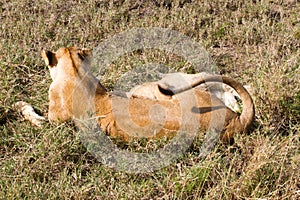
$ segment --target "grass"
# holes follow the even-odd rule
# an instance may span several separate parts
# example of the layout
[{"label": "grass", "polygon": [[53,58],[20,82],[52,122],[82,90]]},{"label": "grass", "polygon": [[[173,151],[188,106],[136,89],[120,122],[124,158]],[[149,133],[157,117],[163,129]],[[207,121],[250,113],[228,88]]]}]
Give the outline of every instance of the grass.
[{"label": "grass", "polygon": [[[151,0],[138,2],[129,0],[103,1],[51,1],[45,2],[26,0],[19,1],[0,1],[1,14],[0,59],[0,134],[0,199],[7,199],[300,199],[300,193],[300,121],[300,79],[299,75],[300,51],[300,4],[298,0],[276,1],[261,0],[243,1],[216,0],[191,2],[187,0],[167,1],[159,1]],[[162,27],[175,30],[192,38],[203,46],[210,53],[220,72],[252,86],[255,90],[256,125],[250,133],[236,136],[234,145],[228,146],[219,145],[203,160],[198,159],[201,143],[197,140],[184,156],[169,166],[149,174],[131,174],[111,169],[97,161],[85,148],[71,124],[53,125],[46,124],[41,128],[33,127],[11,108],[14,103],[19,100],[30,102],[40,113],[47,115],[47,91],[51,82],[48,70],[44,64],[39,53],[41,49],[55,50],[62,46],[76,46],[94,48],[103,40],[123,31],[139,27]],[[176,70],[188,70],[190,66],[175,56],[157,51],[150,51],[141,54],[134,53],[120,59],[113,64],[113,70],[102,78],[104,83],[111,88],[115,80],[126,67],[154,61],[175,66]]]}]

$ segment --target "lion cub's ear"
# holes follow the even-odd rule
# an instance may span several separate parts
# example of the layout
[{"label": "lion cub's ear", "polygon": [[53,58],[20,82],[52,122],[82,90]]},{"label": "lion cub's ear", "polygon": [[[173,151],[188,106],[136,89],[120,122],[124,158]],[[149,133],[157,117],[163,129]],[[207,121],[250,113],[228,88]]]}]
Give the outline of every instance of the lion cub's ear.
[{"label": "lion cub's ear", "polygon": [[48,51],[42,50],[41,53],[42,57],[44,60],[46,64],[47,65],[51,67],[53,67],[57,65],[57,61],[56,54],[50,51]]},{"label": "lion cub's ear", "polygon": [[88,49],[81,49],[78,53],[79,57],[83,60],[90,55],[91,55],[91,51]]}]

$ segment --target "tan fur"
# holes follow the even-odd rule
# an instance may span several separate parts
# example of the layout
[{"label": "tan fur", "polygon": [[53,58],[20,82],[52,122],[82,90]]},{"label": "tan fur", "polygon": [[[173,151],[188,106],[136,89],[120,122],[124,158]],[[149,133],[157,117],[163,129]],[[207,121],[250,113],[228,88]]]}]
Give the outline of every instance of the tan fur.
[{"label": "tan fur", "polygon": [[[163,79],[155,82],[147,82],[137,86],[131,89],[127,94],[128,97],[147,98],[149,99],[166,100],[170,99],[175,96],[166,95],[160,92],[159,87],[160,84],[164,84],[173,85],[173,87],[181,87],[185,84],[189,86],[200,80],[211,76],[212,75],[205,72],[200,72],[202,73],[193,74],[175,73],[171,73],[164,75]],[[241,109],[237,100],[239,97],[235,90],[228,85],[222,84],[215,82],[208,82],[197,86],[195,89],[203,91],[208,91],[212,94],[216,96],[229,108],[235,112],[241,112]],[[249,85],[244,86],[251,95],[253,94],[253,90]]]},{"label": "tan fur", "polygon": [[[232,138],[235,133],[240,133],[246,131],[254,120],[254,107],[251,97],[241,84],[227,77],[215,76],[209,76],[202,78],[193,80],[192,87],[202,84],[206,81],[211,82],[222,82],[222,78],[225,83],[233,87],[241,97],[243,105],[243,110],[241,116],[225,106],[223,102],[215,96],[206,91],[191,89],[184,86],[177,94],[171,95],[164,94],[161,89],[169,90],[169,85],[163,82],[143,85],[139,89],[144,90],[150,89],[150,92],[145,91],[145,95],[132,95],[128,98],[107,93],[105,89],[89,70],[89,64],[82,61],[91,53],[88,51],[74,47],[69,48],[61,48],[55,53],[47,51],[42,51],[42,56],[46,63],[49,67],[51,76],[53,80],[49,90],[49,111],[48,116],[50,121],[64,121],[78,119],[88,115],[89,112],[95,112],[98,117],[98,121],[101,128],[113,137],[120,137],[125,140],[127,140],[135,136],[140,137],[147,137],[151,138],[165,136],[163,135],[172,136],[179,128],[196,132],[196,130],[189,130],[193,125],[193,121],[188,121],[182,122],[182,113],[189,113],[189,115],[196,119],[201,129],[206,130],[210,127],[211,120],[211,116],[218,119],[222,119],[223,113],[225,114],[224,125],[222,120],[216,120],[213,126],[217,129],[222,129],[222,139],[226,141]],[[197,107],[188,104],[182,107],[180,100],[191,94],[196,98]],[[155,107],[162,107],[165,112],[162,113]],[[150,94],[155,98],[150,98],[144,97]],[[131,117],[126,116],[127,110]],[[138,92],[139,87],[135,88]],[[144,93],[139,91],[138,94]],[[189,102],[188,98],[185,102]]]},{"label": "tan fur", "polygon": [[22,101],[19,101],[15,103],[13,107],[14,107],[14,109],[23,115],[25,119],[30,121],[30,122],[36,126],[41,127],[43,122],[45,121],[45,119],[44,117],[39,115],[36,113],[31,105],[27,103]]}]

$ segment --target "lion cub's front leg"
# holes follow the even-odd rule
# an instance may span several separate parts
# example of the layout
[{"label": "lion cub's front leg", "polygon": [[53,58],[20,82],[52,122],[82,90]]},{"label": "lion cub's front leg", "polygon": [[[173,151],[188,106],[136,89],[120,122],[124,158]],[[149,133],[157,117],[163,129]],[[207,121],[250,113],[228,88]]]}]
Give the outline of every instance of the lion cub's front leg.
[{"label": "lion cub's front leg", "polygon": [[33,107],[29,104],[23,101],[20,101],[16,103],[15,102],[14,107],[15,109],[24,116],[25,119],[30,121],[33,124],[39,127],[41,127],[43,122],[46,120],[43,116],[41,116],[34,111]]}]

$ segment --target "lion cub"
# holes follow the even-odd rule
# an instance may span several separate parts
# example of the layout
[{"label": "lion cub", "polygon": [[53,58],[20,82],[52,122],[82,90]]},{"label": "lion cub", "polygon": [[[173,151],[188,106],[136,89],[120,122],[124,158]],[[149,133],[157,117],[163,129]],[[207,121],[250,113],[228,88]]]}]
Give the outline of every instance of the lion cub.
[{"label": "lion cub", "polygon": [[[213,75],[208,75],[195,77],[187,84],[177,84],[181,82],[173,77],[172,81],[164,79],[158,82],[150,83],[147,87],[139,86],[137,95],[121,96],[112,94],[106,91],[97,78],[90,72],[89,65],[86,59],[91,53],[89,50],[72,47],[68,48],[62,47],[55,52],[47,51],[42,51],[42,56],[45,62],[49,67],[52,80],[49,90],[49,110],[48,117],[50,121],[64,121],[80,119],[88,119],[90,113],[94,113],[100,127],[104,131],[113,137],[119,137],[125,140],[137,137],[143,137],[152,138],[166,136],[171,137],[178,131],[186,131],[191,134],[196,132],[199,127],[203,130],[216,130],[221,132],[221,139],[225,141],[229,140],[237,133],[245,132],[253,122],[255,113],[253,103],[251,97],[245,88],[238,82],[228,77]],[[207,91],[196,89],[194,88],[207,82],[221,82],[233,88],[238,94],[242,101],[243,109],[240,115],[229,108],[218,98],[214,95]],[[154,94],[155,97],[148,97],[142,93]]]}]

